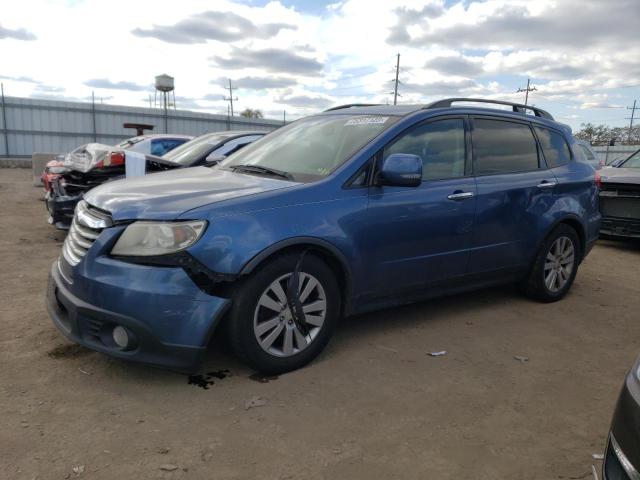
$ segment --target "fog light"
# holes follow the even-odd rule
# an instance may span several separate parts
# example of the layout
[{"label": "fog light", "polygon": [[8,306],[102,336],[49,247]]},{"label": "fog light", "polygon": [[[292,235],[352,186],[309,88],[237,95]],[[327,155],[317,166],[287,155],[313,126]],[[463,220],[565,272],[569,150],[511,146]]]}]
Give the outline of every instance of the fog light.
[{"label": "fog light", "polygon": [[123,349],[129,346],[129,335],[127,331],[124,327],[120,326],[116,326],[113,330],[112,335],[113,339],[117,346]]}]

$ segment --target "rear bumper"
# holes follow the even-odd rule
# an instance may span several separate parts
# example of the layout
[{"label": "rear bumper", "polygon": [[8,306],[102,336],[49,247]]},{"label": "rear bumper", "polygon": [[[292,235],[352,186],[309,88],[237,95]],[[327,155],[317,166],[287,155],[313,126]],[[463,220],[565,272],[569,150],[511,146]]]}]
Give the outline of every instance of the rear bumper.
[{"label": "rear bumper", "polygon": [[[51,268],[47,293],[47,308],[55,326],[70,340],[91,349],[114,357],[186,372],[195,372],[202,362],[212,332],[228,306],[230,300],[211,297],[211,302],[182,298],[182,304],[176,302],[176,297],[171,298],[173,308],[169,308],[165,297],[172,297],[168,292],[163,300],[153,291],[141,291],[125,284],[119,287],[106,288],[98,283],[82,278],[76,279],[85,283],[81,291],[102,290],[102,306],[82,299],[71,291],[71,286],[63,276],[57,260]],[[131,340],[131,345],[125,349],[119,348],[113,339],[113,330],[117,325],[125,328]]]},{"label": "rear bumper", "polygon": [[76,204],[82,199],[82,195],[72,196],[57,196],[48,191],[45,197],[45,202],[49,215],[49,222],[57,228],[61,230],[68,230],[72,221]]},{"label": "rear bumper", "polygon": [[637,365],[627,377],[625,384],[619,397],[613,419],[603,466],[603,478],[607,480],[640,480],[640,380],[635,377]]}]

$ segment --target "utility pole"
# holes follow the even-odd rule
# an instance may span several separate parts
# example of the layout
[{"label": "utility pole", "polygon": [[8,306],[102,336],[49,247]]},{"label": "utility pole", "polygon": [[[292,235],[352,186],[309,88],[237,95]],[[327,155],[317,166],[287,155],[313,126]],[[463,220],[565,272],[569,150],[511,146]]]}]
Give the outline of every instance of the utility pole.
[{"label": "utility pole", "polygon": [[286,125],[286,110],[283,110],[283,125]]},{"label": "utility pole", "polygon": [[635,112],[636,109],[640,109],[640,107],[636,107],[636,101],[635,99],[632,107],[627,107],[628,110],[631,110],[631,117],[627,117],[630,121],[628,136],[628,142],[631,143],[631,139]]},{"label": "utility pole", "polygon": [[92,120],[93,134],[93,138],[94,142],[97,142],[96,118],[95,94],[94,91],[92,91]]},{"label": "utility pole", "polygon": [[530,80],[528,77],[527,81],[527,85],[526,89],[519,88],[516,93],[522,92],[526,92],[525,95],[525,101],[524,105],[528,105],[528,96],[529,92],[536,91],[537,91],[536,87],[535,86],[531,88],[530,87]]},{"label": "utility pole", "polygon": [[397,55],[397,59],[395,77],[394,99],[393,105],[397,105],[398,90],[399,76],[399,71],[400,55],[399,52]]},{"label": "utility pole", "polygon": [[237,97],[233,98],[233,93],[234,87],[232,87],[231,79],[229,79],[229,87],[223,87],[228,90],[229,90],[229,97],[225,97],[224,100],[230,102],[230,114],[232,118],[234,115],[233,102],[238,100],[238,98]]},{"label": "utility pole", "polygon": [[0,83],[0,93],[2,112],[3,127],[5,152],[6,156],[9,157],[8,129],[6,115],[6,111],[4,91],[3,85],[4,84]]},{"label": "utility pole", "polygon": [[163,92],[164,106],[164,133],[168,133],[168,103],[167,92]]}]

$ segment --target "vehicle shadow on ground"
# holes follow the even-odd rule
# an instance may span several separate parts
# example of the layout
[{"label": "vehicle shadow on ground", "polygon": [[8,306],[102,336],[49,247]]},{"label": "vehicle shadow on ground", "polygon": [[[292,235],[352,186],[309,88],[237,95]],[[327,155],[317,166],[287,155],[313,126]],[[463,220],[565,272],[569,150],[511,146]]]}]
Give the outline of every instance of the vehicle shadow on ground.
[{"label": "vehicle shadow on ground", "polygon": [[598,245],[606,248],[610,248],[625,251],[636,252],[640,252],[640,239],[626,238],[602,237],[598,241]]},{"label": "vehicle shadow on ground", "polygon": [[524,299],[515,286],[506,286],[494,287],[448,296],[423,301],[406,305],[398,306],[350,317],[344,319],[336,330],[333,343],[335,348],[345,348],[351,341],[367,341],[367,337],[373,337],[382,332],[387,332],[397,329],[411,329],[431,325],[435,322],[444,322],[470,311],[479,312],[485,309],[493,309],[498,305],[511,302],[515,299]]},{"label": "vehicle shadow on ground", "polygon": [[[343,319],[337,327],[328,349],[310,364],[331,361],[332,354],[348,348],[355,343],[367,345],[380,334],[408,329],[425,328],[437,322],[445,322],[470,311],[478,312],[492,309],[501,304],[512,302],[520,298],[525,301],[514,286],[502,286],[424,301],[417,303],[389,308]],[[224,330],[220,329],[216,333],[208,349],[202,367],[196,372],[189,373],[173,371],[111,358],[95,353],[94,362],[104,363],[109,371],[109,376],[117,376],[123,381],[149,385],[188,384],[207,389],[216,385],[224,378],[232,376],[261,381],[255,372],[233,356],[227,343]]]}]

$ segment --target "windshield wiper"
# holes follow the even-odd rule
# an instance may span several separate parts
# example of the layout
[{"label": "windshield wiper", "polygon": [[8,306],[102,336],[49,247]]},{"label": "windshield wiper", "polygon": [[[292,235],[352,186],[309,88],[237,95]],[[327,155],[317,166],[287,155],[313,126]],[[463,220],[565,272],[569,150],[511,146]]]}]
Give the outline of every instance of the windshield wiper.
[{"label": "windshield wiper", "polygon": [[258,165],[235,165],[228,167],[233,171],[238,171],[250,173],[267,174],[277,176],[289,180],[294,181],[293,177],[290,173],[283,171],[271,168]]}]

